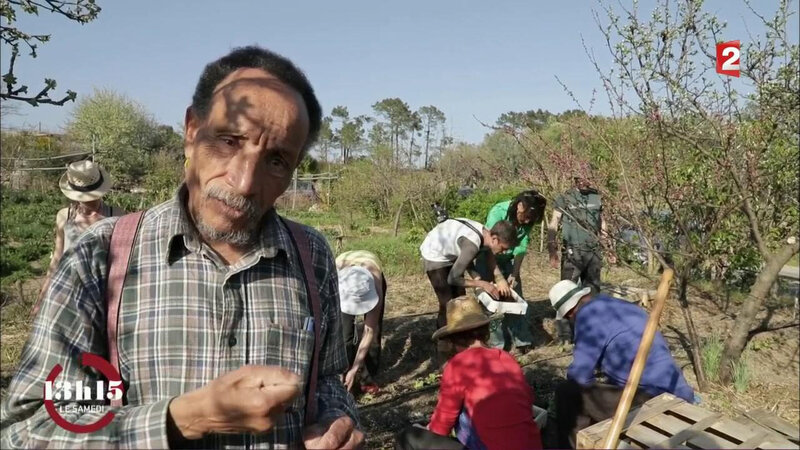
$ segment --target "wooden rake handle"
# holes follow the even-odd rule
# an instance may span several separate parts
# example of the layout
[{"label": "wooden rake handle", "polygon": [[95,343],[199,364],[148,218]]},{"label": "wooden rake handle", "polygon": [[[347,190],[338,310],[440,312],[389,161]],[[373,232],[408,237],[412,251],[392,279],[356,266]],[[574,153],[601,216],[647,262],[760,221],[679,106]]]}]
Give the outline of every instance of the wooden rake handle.
[{"label": "wooden rake handle", "polygon": [[616,449],[621,431],[637,389],[658,325],[673,278],[674,273],[672,269],[665,268],[661,276],[655,299],[655,304],[647,322],[641,341],[625,386],[603,446],[606,449]]}]

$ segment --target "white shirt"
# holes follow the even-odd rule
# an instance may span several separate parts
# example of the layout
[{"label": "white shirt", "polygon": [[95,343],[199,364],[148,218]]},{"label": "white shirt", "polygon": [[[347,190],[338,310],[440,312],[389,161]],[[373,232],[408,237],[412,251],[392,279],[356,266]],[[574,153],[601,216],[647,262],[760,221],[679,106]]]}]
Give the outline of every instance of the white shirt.
[{"label": "white shirt", "polygon": [[[475,230],[481,233],[484,227],[481,223],[468,219],[460,218],[457,220],[453,219],[449,219],[439,224],[428,233],[420,248],[422,256],[425,260],[436,262],[455,262],[461,252],[458,243],[459,238],[463,237],[474,243],[477,247],[481,247],[482,234],[479,235]],[[458,220],[467,222],[475,228],[474,230]]]}]

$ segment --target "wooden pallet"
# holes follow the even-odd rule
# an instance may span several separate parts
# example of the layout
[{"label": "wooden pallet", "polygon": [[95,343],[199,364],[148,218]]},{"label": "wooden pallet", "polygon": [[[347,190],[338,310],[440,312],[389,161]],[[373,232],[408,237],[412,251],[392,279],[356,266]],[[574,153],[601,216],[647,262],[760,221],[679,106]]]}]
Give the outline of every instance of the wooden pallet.
[{"label": "wooden pallet", "polygon": [[[663,394],[650,400],[638,408],[631,410],[627,417],[622,431],[618,448],[631,448],[734,449],[800,449],[797,427],[763,410],[751,411],[740,417],[732,419],[689,403],[670,394]],[[610,425],[611,418],[578,431],[577,437],[577,449],[601,448]]]}]

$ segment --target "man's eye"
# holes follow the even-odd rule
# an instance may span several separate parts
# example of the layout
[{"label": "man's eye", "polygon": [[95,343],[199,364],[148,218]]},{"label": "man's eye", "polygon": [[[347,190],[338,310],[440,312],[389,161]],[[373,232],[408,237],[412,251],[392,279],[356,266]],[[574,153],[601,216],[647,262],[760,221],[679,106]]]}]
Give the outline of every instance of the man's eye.
[{"label": "man's eye", "polygon": [[223,143],[229,146],[235,146],[237,142],[238,141],[234,138],[230,136],[221,136],[220,139]]},{"label": "man's eye", "polygon": [[288,167],[288,163],[282,158],[277,156],[275,156],[270,159],[271,164],[280,168],[286,168]]}]

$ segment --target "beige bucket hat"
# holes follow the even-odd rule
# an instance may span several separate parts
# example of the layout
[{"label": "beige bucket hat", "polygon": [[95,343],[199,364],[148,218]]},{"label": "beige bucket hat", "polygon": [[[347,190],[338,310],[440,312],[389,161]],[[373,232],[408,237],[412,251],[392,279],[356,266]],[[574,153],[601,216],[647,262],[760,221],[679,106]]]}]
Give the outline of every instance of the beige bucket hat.
[{"label": "beige bucket hat", "polygon": [[70,163],[67,167],[67,171],[62,176],[59,181],[59,186],[63,194],[71,200],[82,202],[87,202],[99,199],[109,191],[113,185],[113,181],[107,171],[98,164],[88,160]]}]

